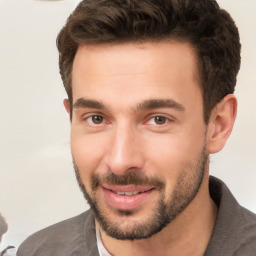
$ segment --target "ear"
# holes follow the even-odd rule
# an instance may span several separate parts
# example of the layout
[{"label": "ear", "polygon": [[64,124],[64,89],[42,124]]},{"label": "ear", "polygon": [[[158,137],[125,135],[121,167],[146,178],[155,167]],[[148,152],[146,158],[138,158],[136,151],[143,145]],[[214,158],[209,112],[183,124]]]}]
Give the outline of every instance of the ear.
[{"label": "ear", "polygon": [[70,115],[70,103],[68,99],[64,99],[63,102],[63,104],[65,108],[67,113]]},{"label": "ear", "polygon": [[228,94],[227,96],[220,101],[212,111],[210,120],[208,125],[207,138],[208,143],[207,144],[207,150],[209,154],[211,154],[219,152],[224,146],[233,128],[236,117],[237,111],[237,102],[236,97],[232,94]]}]

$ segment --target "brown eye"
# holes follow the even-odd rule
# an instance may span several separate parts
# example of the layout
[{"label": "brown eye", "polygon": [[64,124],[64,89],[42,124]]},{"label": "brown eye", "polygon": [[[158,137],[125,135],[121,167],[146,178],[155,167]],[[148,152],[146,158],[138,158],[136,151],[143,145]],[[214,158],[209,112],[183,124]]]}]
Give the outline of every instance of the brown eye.
[{"label": "brown eye", "polygon": [[92,123],[97,124],[101,124],[104,120],[105,119],[101,116],[99,116],[95,115],[91,117]]},{"label": "brown eye", "polygon": [[155,124],[160,125],[162,125],[166,123],[166,118],[161,116],[156,116],[155,118],[154,116],[154,120]]}]

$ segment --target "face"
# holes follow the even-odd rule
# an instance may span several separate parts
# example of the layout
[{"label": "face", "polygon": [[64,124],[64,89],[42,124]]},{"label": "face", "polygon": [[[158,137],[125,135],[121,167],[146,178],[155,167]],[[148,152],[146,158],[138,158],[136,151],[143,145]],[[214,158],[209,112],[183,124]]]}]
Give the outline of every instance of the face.
[{"label": "face", "polygon": [[102,230],[112,237],[119,239],[140,239],[149,237],[158,232],[177,217],[191,202],[196,197],[204,176],[207,157],[205,150],[206,142],[206,126],[203,120],[203,108],[202,97],[197,77],[196,58],[192,47],[188,43],[168,42],[155,43],[83,46],[79,48],[74,61],[72,78],[73,94],[73,108],[71,130],[71,148],[78,181],[85,196],[95,213],[96,218]]}]

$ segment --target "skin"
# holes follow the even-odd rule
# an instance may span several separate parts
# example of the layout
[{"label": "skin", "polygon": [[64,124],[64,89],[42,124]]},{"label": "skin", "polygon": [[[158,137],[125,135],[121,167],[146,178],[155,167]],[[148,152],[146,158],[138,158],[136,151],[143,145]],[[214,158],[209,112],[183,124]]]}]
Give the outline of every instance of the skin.
[{"label": "skin", "polygon": [[[73,108],[71,127],[71,148],[74,161],[78,169],[81,181],[90,196],[96,199],[101,210],[110,222],[116,223],[122,232],[136,224],[150,220],[162,194],[166,204],[170,203],[177,188],[185,194],[191,190],[197,181],[197,163],[204,149],[206,156],[222,149],[232,129],[236,114],[236,98],[232,95],[227,95],[212,111],[209,123],[205,124],[203,117],[203,102],[197,74],[196,59],[195,53],[190,44],[175,42],[160,42],[154,43],[109,45],[109,44],[80,46],[75,57],[72,76],[73,98]],[[99,227],[103,243],[109,252],[113,255],[135,255],[202,255],[206,249],[215,223],[217,209],[208,192],[209,168],[209,160],[205,165],[202,183],[196,196],[181,213],[163,229],[149,238],[140,240],[118,240],[108,235]],[[108,184],[101,184],[94,193],[92,189],[91,178],[94,174],[101,176],[110,172],[121,177],[130,172],[138,172],[145,177],[155,177],[164,182],[164,189],[162,193],[148,185],[144,187],[130,185],[114,187]],[[131,203],[125,197],[120,205],[121,210],[133,210],[131,215],[122,215],[115,203],[117,199],[113,192],[114,202],[106,197],[106,187],[117,191],[128,192],[136,190],[153,189],[138,203]],[[167,101],[173,103],[147,108],[145,103],[154,100]],[[68,100],[64,100],[65,109],[70,113],[70,108]],[[183,177],[183,185],[178,184],[179,177]]]}]

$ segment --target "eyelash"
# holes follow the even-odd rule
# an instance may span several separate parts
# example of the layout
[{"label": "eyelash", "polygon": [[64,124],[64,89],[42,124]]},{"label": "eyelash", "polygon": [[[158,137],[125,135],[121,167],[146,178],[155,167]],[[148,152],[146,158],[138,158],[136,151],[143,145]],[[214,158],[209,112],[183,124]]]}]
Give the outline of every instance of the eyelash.
[{"label": "eyelash", "polygon": [[[146,124],[151,125],[162,126],[169,122],[171,120],[165,116],[161,115],[156,115],[151,117],[150,117],[146,123]],[[150,120],[154,120],[154,123],[156,124],[150,124]],[[160,123],[157,124],[157,123],[156,119],[158,118],[159,120],[157,121],[160,121]],[[161,121],[161,119],[163,119],[162,122]]]},{"label": "eyelash", "polygon": [[[92,115],[88,115],[82,118],[83,121],[90,123],[90,125],[94,125],[97,126],[102,125],[105,121],[106,123],[106,120],[102,115],[98,114],[90,114]],[[93,121],[93,118],[100,118],[102,121],[101,122],[97,124],[97,123]]]},{"label": "eyelash", "polygon": [[[111,122],[106,119],[101,113],[97,114],[98,113],[90,113],[92,114],[87,114],[87,115],[82,117],[82,121],[87,123],[92,127],[98,128],[111,123]],[[166,115],[160,114],[152,115],[147,118],[145,122],[143,122],[143,125],[147,125],[151,127],[162,128],[172,121],[173,120],[169,117],[164,116]],[[93,118],[98,118],[102,120],[98,123],[93,121]],[[159,119],[160,123],[159,122],[158,124],[156,119]]]}]

